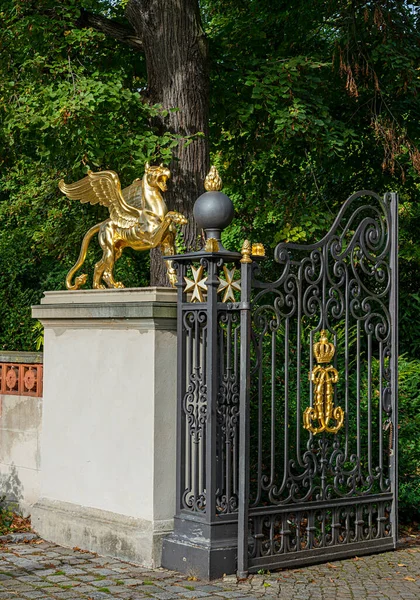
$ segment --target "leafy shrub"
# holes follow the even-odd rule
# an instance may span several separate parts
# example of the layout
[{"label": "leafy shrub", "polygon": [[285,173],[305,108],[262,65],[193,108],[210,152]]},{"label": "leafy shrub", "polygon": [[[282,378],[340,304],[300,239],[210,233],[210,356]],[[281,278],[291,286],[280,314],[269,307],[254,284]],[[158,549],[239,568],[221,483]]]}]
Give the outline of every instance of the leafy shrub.
[{"label": "leafy shrub", "polygon": [[14,514],[9,499],[8,501],[5,495],[0,496],[0,535],[4,535],[10,532],[10,528],[12,524],[14,518]]},{"label": "leafy shrub", "polygon": [[419,439],[420,425],[420,360],[416,359],[411,360],[402,355],[399,360],[399,511],[401,522],[420,520],[420,443]]}]

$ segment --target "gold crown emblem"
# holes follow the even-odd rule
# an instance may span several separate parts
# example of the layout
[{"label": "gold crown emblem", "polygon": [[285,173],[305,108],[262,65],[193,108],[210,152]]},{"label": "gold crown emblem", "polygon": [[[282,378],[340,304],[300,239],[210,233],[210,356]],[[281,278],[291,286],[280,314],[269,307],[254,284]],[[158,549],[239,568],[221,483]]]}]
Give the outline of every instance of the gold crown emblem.
[{"label": "gold crown emblem", "polygon": [[327,334],[325,330],[320,331],[320,340],[313,345],[313,349],[314,355],[318,363],[329,363],[333,359],[335,352],[335,347],[333,343],[328,341]]}]

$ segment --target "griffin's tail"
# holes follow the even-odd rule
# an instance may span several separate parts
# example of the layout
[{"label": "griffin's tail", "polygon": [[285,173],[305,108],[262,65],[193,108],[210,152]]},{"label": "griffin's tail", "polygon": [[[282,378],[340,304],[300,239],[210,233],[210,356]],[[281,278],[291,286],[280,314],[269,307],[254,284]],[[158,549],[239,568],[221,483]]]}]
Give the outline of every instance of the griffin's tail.
[{"label": "griffin's tail", "polygon": [[71,281],[73,277],[77,271],[83,264],[85,260],[89,244],[93,235],[99,232],[100,226],[102,224],[97,224],[90,229],[86,234],[83,239],[80,252],[78,259],[76,263],[71,269],[68,274],[66,278],[66,285],[67,289],[72,290],[76,290],[80,288],[86,282],[87,278],[87,274],[83,274],[77,277],[76,277],[74,285]]}]

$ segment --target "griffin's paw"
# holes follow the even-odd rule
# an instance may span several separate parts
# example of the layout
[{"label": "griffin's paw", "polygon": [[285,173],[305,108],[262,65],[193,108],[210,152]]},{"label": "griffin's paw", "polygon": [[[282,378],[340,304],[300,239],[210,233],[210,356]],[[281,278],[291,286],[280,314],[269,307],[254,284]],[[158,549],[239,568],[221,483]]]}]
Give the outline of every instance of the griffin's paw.
[{"label": "griffin's paw", "polygon": [[78,289],[86,283],[88,275],[86,274],[81,274],[81,275],[76,277],[75,280],[75,289]]},{"label": "griffin's paw", "polygon": [[173,222],[182,225],[189,223],[186,217],[180,213],[173,211],[171,211],[167,213],[167,217]]}]

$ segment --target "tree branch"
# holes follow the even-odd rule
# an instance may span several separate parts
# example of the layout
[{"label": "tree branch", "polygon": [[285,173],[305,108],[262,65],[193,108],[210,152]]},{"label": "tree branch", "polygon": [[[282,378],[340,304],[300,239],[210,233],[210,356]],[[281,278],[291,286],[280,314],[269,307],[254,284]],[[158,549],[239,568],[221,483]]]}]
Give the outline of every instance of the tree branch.
[{"label": "tree branch", "polygon": [[102,16],[91,13],[82,9],[81,14],[77,22],[77,26],[86,28],[90,27],[105,34],[106,35],[112,37],[122,43],[131,47],[138,51],[143,50],[143,44],[141,39],[136,34],[132,28]]}]

